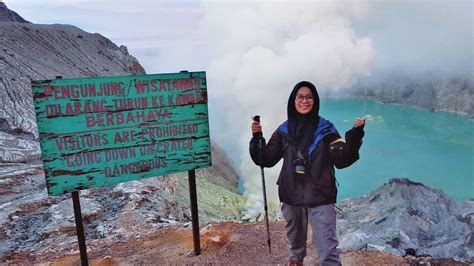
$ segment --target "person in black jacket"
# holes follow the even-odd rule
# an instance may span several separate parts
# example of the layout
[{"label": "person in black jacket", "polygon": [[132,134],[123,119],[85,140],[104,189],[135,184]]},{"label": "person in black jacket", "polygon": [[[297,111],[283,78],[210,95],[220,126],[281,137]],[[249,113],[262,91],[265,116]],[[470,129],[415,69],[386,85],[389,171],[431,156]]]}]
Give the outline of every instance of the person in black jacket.
[{"label": "person in black jacket", "polygon": [[336,216],[335,205],[337,194],[335,171],[334,166],[339,169],[347,167],[359,159],[359,151],[364,133],[365,119],[356,119],[353,128],[345,133],[345,142],[339,134],[333,124],[319,115],[319,97],[315,86],[306,80],[296,84],[289,97],[287,110],[288,118],[272,135],[268,143],[261,137],[254,137],[263,131],[259,122],[253,121],[251,129],[254,136],[250,142],[250,154],[253,161],[258,165],[264,167],[272,167],[283,157],[283,165],[277,182],[282,214],[287,223],[286,228],[290,251],[290,264],[302,265],[303,260],[306,255],[306,244],[308,219],[312,228],[314,240],[321,265],[340,265],[340,260],[337,248],[338,242],[336,232]]}]

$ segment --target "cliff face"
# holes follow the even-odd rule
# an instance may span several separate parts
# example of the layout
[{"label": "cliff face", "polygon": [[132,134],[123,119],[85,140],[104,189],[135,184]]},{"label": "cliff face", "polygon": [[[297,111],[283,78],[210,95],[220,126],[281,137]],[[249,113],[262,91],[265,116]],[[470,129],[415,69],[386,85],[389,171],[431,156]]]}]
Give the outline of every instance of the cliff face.
[{"label": "cliff face", "polygon": [[467,115],[474,119],[474,80],[472,76],[448,76],[436,73],[417,74],[413,74],[402,72],[394,72],[390,73],[380,73],[379,78],[376,73],[373,79],[369,78],[362,80],[352,88],[345,91],[348,94],[357,97],[373,99],[385,103],[393,103],[411,106],[432,111],[444,111]]},{"label": "cliff face", "polygon": [[60,75],[64,78],[145,74],[144,70],[137,60],[129,54],[125,46],[119,47],[98,33],[92,34],[70,25],[37,25],[28,23],[13,11],[8,10],[4,4],[0,2],[0,76],[0,162],[15,162],[28,161],[39,157],[39,147],[36,141],[38,137],[30,81],[35,80],[53,79]]},{"label": "cliff face", "polygon": [[0,38],[2,45],[0,52],[0,73],[1,77],[0,88],[0,117],[4,118],[11,128],[33,133],[37,137],[30,81],[37,80],[54,79],[57,75],[64,78],[145,74],[144,70],[135,58],[128,54],[126,47],[118,47],[108,39],[98,34],[91,34],[69,25],[42,25],[2,22],[0,26]]}]

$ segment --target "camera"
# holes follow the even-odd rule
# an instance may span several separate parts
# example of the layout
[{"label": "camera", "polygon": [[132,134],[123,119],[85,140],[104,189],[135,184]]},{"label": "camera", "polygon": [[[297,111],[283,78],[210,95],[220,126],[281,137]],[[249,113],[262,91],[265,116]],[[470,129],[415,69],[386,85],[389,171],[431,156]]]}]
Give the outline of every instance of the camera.
[{"label": "camera", "polygon": [[299,151],[298,150],[296,159],[294,161],[295,169],[295,173],[300,174],[305,174],[305,170],[306,160],[305,156]]}]

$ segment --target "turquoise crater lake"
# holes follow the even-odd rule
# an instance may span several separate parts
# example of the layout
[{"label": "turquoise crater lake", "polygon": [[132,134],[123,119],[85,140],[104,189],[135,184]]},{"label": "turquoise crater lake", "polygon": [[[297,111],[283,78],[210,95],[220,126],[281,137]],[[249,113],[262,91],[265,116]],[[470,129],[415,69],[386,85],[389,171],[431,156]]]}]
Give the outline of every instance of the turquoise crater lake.
[{"label": "turquoise crater lake", "polygon": [[474,197],[474,122],[467,117],[450,113],[422,111],[406,106],[383,104],[368,100],[322,100],[320,110],[320,115],[332,121],[342,136],[353,124],[355,116],[361,117],[367,115],[364,142],[360,152],[360,160],[351,167],[335,171],[339,184],[339,192],[338,199],[360,196],[371,192],[391,178],[407,178],[434,188],[441,189],[452,198],[459,202]]}]

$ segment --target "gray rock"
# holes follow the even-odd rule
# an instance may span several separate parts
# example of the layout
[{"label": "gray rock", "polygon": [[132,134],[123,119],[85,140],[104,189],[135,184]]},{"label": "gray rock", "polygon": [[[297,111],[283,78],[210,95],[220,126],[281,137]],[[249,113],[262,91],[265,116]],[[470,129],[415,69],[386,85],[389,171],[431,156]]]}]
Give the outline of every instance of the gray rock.
[{"label": "gray rock", "polygon": [[405,249],[411,248],[415,249],[417,254],[427,254],[437,258],[453,258],[459,260],[472,260],[472,244],[469,244],[472,236],[472,230],[462,217],[460,208],[440,190],[427,187],[420,183],[413,182],[407,179],[392,179],[387,183],[380,187],[375,191],[366,196],[353,199],[344,200],[339,204],[338,221],[337,227],[340,238],[340,248],[347,249],[373,248],[390,252],[397,255],[405,255]]},{"label": "gray rock", "polygon": [[34,140],[25,139],[15,135],[7,134],[9,133],[0,132],[0,163],[13,162],[26,162],[35,160],[40,158],[40,146],[38,142]]},{"label": "gray rock", "polygon": [[[461,216],[464,221],[470,225],[471,231],[474,231],[474,199],[472,199],[465,201],[461,206]],[[474,237],[472,240],[474,244]]]},{"label": "gray rock", "polygon": [[[208,168],[200,169],[199,172],[202,175],[210,182],[219,186],[224,187],[230,190],[235,192],[237,191],[238,181],[239,178],[235,169],[236,169],[231,160],[224,151],[221,147],[211,140],[211,152],[212,166]],[[217,176],[222,178],[214,178]]]}]

